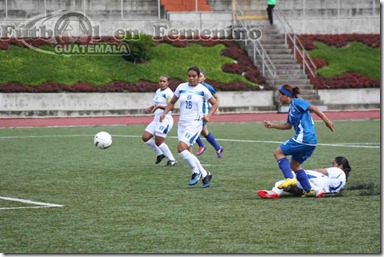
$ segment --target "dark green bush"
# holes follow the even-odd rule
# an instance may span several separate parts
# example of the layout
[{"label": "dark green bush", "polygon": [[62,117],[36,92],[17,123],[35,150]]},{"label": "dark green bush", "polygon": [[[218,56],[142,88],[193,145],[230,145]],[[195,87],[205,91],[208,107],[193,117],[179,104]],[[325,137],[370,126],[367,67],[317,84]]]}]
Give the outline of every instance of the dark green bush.
[{"label": "dark green bush", "polygon": [[124,54],[123,57],[125,59],[136,64],[137,63],[143,63],[149,60],[150,58],[150,53],[152,49],[156,46],[156,44],[152,37],[148,35],[141,33],[138,35],[132,35],[131,33],[127,33],[127,34],[124,39],[124,42],[127,43],[130,51],[129,54]]}]

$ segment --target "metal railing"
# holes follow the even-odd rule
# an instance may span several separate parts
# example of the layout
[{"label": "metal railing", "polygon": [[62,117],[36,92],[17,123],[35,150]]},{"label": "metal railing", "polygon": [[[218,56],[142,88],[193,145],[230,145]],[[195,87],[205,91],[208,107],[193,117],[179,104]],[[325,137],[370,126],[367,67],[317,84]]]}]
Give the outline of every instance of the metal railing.
[{"label": "metal railing", "polygon": [[280,23],[285,35],[285,44],[288,44],[288,41],[290,41],[292,45],[294,58],[296,59],[298,53],[300,60],[301,58],[302,64],[303,73],[305,76],[306,72],[306,68],[310,73],[314,78],[316,76],[317,68],[311,58],[307,53],[299,38],[284,16],[280,13],[279,8],[276,6],[274,9],[274,15]]},{"label": "metal railing", "polygon": [[[251,45],[253,49],[253,53],[252,60],[254,65],[256,66],[257,64],[257,57],[259,57],[260,58],[261,68],[263,76],[266,76],[266,71],[272,79],[274,85],[274,81],[276,78],[276,69],[273,63],[265,50],[258,40],[247,39],[245,42],[245,45],[249,44]],[[233,26],[240,24],[242,28],[247,28],[247,26],[244,20],[238,20],[237,17],[242,17],[244,16],[244,12],[239,7],[236,2],[236,0],[232,0],[232,18]]]}]

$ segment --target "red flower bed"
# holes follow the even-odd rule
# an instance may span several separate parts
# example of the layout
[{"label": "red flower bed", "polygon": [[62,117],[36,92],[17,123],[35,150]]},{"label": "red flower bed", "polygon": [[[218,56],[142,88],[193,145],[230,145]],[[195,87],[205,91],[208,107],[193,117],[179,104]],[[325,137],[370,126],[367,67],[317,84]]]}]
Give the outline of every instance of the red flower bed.
[{"label": "red flower bed", "polygon": [[[380,34],[341,34],[335,35],[331,34],[321,35],[304,34],[298,36],[305,49],[310,51],[315,49],[315,40],[334,47],[345,47],[350,42],[360,42],[368,46],[377,48],[380,47]],[[345,73],[337,77],[329,78],[318,76],[313,77],[307,68],[306,73],[308,76],[315,89],[329,89],[352,88],[380,88],[380,80],[376,80],[369,78],[357,73]],[[311,57],[312,60],[318,69],[327,65],[325,60]],[[302,68],[302,60],[298,52],[295,57]],[[292,42],[288,42],[290,48],[293,49]]]},{"label": "red flower bed", "polygon": [[[219,44],[223,44],[227,47],[223,50],[222,55],[235,59],[238,63],[231,63],[223,65],[222,70],[225,72],[240,74],[252,82],[263,85],[264,90],[271,90],[274,88],[268,84],[265,79],[252,63],[244,50],[233,41],[215,39],[209,40],[194,38],[186,38],[166,37],[161,39],[157,38],[158,43],[167,43],[177,47],[187,47],[189,43],[197,43],[206,46],[213,46]],[[85,83],[77,83],[73,85],[62,85],[54,83],[46,83],[36,86],[29,86],[16,83],[7,83],[0,86],[0,92],[8,93],[23,92],[87,92],[155,92],[158,87],[157,83],[146,81],[141,81],[133,83],[115,81],[107,85],[101,86],[95,86]],[[237,81],[229,83],[221,83],[213,81],[207,81],[219,91],[241,91],[260,90],[259,88]],[[11,43],[21,47],[27,47],[23,42],[14,39],[4,40],[0,41],[0,50],[8,50]],[[45,44],[54,45],[45,39],[30,39],[25,39],[26,43],[35,47],[39,47]],[[173,91],[183,81],[176,79],[170,79],[170,87]],[[116,43],[118,41],[112,37],[101,37],[98,42]],[[76,40],[76,43],[82,44],[86,42],[81,38]]]},{"label": "red flower bed", "polygon": [[341,75],[333,78],[317,77],[311,79],[311,83],[313,84],[316,89],[332,89],[355,88],[380,88],[380,81],[374,80],[357,73],[345,73]]},{"label": "red flower bed", "polygon": [[[29,86],[11,82],[1,85],[0,90],[1,93],[19,93],[23,92],[30,93],[49,93],[72,92],[82,93],[83,92],[154,92],[158,89],[158,85],[159,84],[147,81],[142,81],[131,83],[116,81],[104,86],[94,86],[84,83],[77,83],[73,85],[64,85],[53,83],[46,83],[36,86]],[[254,91],[259,90],[258,88],[241,82],[223,83],[207,80],[208,83],[215,87],[216,91]],[[171,79],[169,87],[174,91],[178,85],[185,82],[177,79]]]},{"label": "red flower bed", "polygon": [[312,56],[312,59],[317,68],[318,69],[319,69],[327,65],[326,61],[322,59],[318,58],[313,58]]},{"label": "red flower bed", "polygon": [[350,42],[360,42],[368,46],[378,48],[380,47],[380,34],[322,34],[316,35],[310,34],[304,34],[298,36],[303,45],[306,50],[314,50],[315,46],[314,42],[317,41],[321,42],[330,46],[337,47],[345,47]]}]

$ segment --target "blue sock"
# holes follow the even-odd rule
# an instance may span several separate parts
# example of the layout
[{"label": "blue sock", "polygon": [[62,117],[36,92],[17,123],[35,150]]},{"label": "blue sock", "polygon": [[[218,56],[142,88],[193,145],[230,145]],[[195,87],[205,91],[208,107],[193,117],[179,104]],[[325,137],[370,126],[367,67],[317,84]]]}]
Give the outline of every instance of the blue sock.
[{"label": "blue sock", "polygon": [[296,177],[298,181],[299,181],[303,188],[306,192],[309,192],[311,188],[311,186],[309,182],[308,177],[304,170],[303,169],[296,171]]},{"label": "blue sock", "polygon": [[285,157],[277,161],[278,165],[282,172],[284,176],[284,178],[292,178],[294,177],[292,172],[290,166],[289,160]]},{"label": "blue sock", "polygon": [[214,150],[218,150],[220,149],[220,145],[216,142],[215,137],[210,133],[205,137],[210,144],[216,149]]},{"label": "blue sock", "polygon": [[204,147],[205,146],[200,137],[199,136],[196,140],[196,144],[197,143],[199,147]]}]

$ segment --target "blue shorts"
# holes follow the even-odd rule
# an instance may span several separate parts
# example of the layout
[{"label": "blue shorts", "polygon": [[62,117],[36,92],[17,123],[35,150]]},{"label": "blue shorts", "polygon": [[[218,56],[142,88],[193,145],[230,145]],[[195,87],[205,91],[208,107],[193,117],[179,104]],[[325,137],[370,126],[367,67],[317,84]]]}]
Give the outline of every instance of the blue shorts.
[{"label": "blue shorts", "polygon": [[314,151],[316,147],[316,146],[302,144],[298,143],[291,138],[280,145],[280,148],[285,155],[292,155],[291,159],[296,161],[300,163],[301,164],[311,156]]}]

